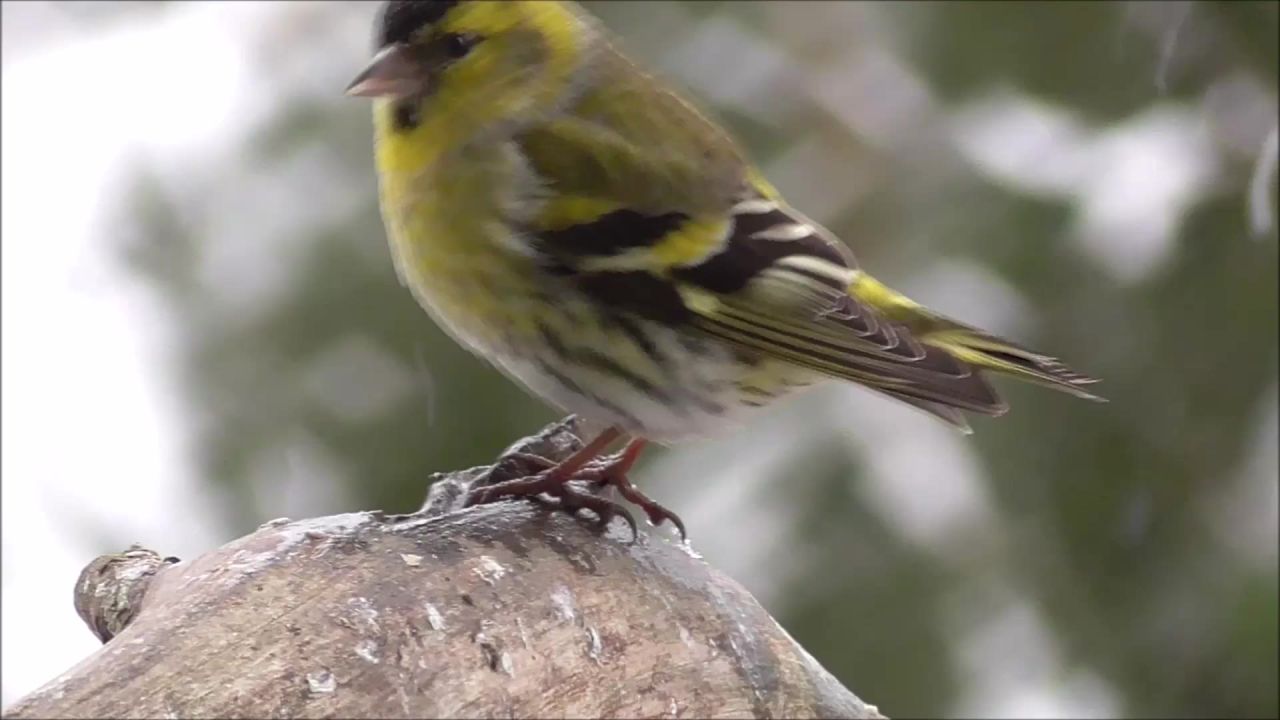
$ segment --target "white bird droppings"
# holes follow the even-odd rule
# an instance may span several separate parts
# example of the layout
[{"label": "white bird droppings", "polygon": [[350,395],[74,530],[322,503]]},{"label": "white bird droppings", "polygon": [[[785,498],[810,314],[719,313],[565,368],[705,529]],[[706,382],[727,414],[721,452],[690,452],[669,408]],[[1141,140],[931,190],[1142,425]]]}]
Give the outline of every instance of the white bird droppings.
[{"label": "white bird droppings", "polygon": [[368,662],[377,665],[380,661],[378,654],[377,644],[371,639],[364,639],[358,643],[355,649],[356,654]]},{"label": "white bird droppings", "polygon": [[602,642],[599,632],[593,627],[587,627],[588,643],[587,655],[598,665],[604,664],[601,659],[603,651]]},{"label": "white bird droppings", "polygon": [[445,623],[442,615],[438,609],[430,603],[424,603],[428,625],[434,630],[438,631],[445,628]]},{"label": "white bird droppings", "polygon": [[575,599],[572,593],[566,586],[558,584],[551,591],[550,597],[558,617],[565,621],[571,621],[575,620],[577,616],[577,612]]},{"label": "white bird droppings", "polygon": [[357,626],[362,632],[377,633],[382,632],[378,622],[379,613],[367,597],[353,597],[347,602],[353,611]]},{"label": "white bird droppings", "polygon": [[332,673],[326,670],[322,670],[316,672],[308,673],[306,677],[308,685],[308,690],[313,694],[328,694],[333,693],[336,689],[336,680]]},{"label": "white bird droppings", "polygon": [[485,555],[481,555],[479,559],[479,567],[475,568],[474,572],[478,575],[489,585],[493,585],[507,573],[507,568],[489,556]]},{"label": "white bird droppings", "polygon": [[530,644],[526,628],[521,618],[517,615],[516,619],[516,623],[524,650],[530,649]]},{"label": "white bird droppings", "polygon": [[681,642],[688,647],[693,647],[693,640],[688,630],[681,625],[678,625],[679,635]]}]

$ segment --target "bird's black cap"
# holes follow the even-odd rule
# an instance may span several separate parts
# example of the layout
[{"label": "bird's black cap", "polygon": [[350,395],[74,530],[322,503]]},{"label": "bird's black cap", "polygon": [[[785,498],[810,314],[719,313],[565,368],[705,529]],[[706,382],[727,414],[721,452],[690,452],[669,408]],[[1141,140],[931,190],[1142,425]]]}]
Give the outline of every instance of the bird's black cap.
[{"label": "bird's black cap", "polygon": [[411,36],[424,27],[436,22],[453,6],[457,4],[457,0],[392,0],[384,7],[378,28],[377,43],[379,48],[393,44],[407,42]]}]

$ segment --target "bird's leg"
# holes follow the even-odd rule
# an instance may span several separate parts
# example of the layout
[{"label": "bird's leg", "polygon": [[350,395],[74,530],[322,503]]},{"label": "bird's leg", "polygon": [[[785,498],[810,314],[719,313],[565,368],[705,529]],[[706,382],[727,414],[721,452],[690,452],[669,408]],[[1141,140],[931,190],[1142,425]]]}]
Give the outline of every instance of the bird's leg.
[{"label": "bird's leg", "polygon": [[505,497],[534,495],[544,492],[554,492],[574,477],[577,472],[594,459],[621,434],[615,429],[610,428],[560,462],[552,464],[544,458],[522,452],[519,459],[534,465],[545,464],[546,468],[533,476],[506,481],[476,489],[471,494],[466,504],[468,506],[487,503]]},{"label": "bird's leg", "polygon": [[556,464],[537,456],[521,454],[520,460],[536,465],[542,465],[546,468],[531,477],[510,480],[472,490],[465,503],[466,507],[493,502],[508,497],[526,497],[546,493],[559,498],[563,507],[571,512],[585,508],[593,511],[599,518],[602,525],[606,525],[614,517],[622,517],[630,527],[634,537],[637,529],[634,518],[620,505],[606,499],[570,488],[568,482],[575,479],[597,479],[594,469],[583,478],[583,469],[621,435],[617,428],[609,428],[567,458]]},{"label": "bird's leg", "polygon": [[651,524],[656,527],[668,519],[680,532],[682,540],[686,540],[686,532],[682,520],[674,513],[647,496],[630,482],[627,475],[636,462],[647,443],[644,439],[635,438],[628,443],[620,454],[587,468],[577,476],[581,478],[591,478],[601,485],[610,485],[616,488],[623,498],[644,510]]}]

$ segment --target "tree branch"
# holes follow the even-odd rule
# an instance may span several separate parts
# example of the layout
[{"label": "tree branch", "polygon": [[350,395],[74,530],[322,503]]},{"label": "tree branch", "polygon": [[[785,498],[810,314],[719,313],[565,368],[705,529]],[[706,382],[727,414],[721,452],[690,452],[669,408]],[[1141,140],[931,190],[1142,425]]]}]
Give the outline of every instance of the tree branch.
[{"label": "tree branch", "polygon": [[[76,608],[105,647],[10,708],[6,717],[820,717],[875,718],[881,716],[839,684],[784,632],[747,592],[679,543],[642,535],[635,543],[619,521],[606,531],[533,502],[507,502],[457,511],[469,485],[495,481],[520,469],[506,460],[437,479],[421,513],[403,516],[362,513],[299,521],[279,521],[184,564],[140,548],[97,559],[86,568],[76,586]],[[571,419],[511,448],[558,459],[579,445]]]}]

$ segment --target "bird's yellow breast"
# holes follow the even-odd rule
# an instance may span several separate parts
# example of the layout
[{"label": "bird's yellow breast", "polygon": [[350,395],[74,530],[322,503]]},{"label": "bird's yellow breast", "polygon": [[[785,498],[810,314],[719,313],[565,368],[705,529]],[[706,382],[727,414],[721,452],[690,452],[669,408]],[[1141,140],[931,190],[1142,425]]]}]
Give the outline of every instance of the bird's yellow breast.
[{"label": "bird's yellow breast", "polygon": [[536,283],[542,274],[535,266],[534,257],[512,227],[532,198],[535,183],[518,153],[506,143],[469,144],[446,153],[433,152],[438,145],[421,136],[421,130],[395,134],[380,126],[377,151],[381,206],[399,278],[441,325],[463,343],[478,351],[490,351],[537,330],[527,308],[542,289]]}]

